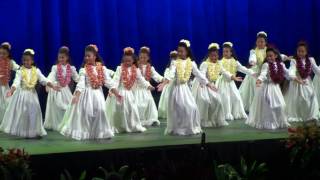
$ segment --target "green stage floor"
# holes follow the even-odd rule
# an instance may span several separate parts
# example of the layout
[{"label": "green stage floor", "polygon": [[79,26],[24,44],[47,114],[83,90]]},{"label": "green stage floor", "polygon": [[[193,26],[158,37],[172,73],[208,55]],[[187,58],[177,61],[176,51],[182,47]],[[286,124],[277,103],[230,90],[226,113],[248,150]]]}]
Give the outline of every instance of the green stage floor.
[{"label": "green stage floor", "polygon": [[[75,152],[84,151],[103,150],[150,147],[161,146],[189,144],[196,144],[200,143],[201,135],[189,136],[168,136],[163,134],[166,125],[163,121],[160,127],[151,127],[145,133],[118,134],[113,138],[109,140],[94,140],[78,141],[67,138],[56,132],[49,131],[47,136],[46,136],[41,139],[27,139],[11,136],[0,132],[0,147],[7,148],[24,148],[30,155],[56,153]],[[287,129],[277,130],[258,130],[250,127],[244,124],[244,121],[239,120],[231,122],[229,126],[220,128],[204,128],[204,132],[207,134],[206,142],[221,142],[244,141],[253,140],[276,139],[287,138]]]}]

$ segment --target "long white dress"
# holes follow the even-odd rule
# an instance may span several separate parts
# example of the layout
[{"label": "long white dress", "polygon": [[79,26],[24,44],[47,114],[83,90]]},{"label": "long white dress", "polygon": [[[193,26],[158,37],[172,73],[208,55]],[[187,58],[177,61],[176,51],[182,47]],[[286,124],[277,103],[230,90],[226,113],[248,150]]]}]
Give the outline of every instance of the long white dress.
[{"label": "long white dress", "polygon": [[[247,119],[247,116],[244,109],[242,100],[239,91],[236,86],[235,82],[231,79],[231,75],[230,77],[224,76],[219,76],[221,77],[217,80],[216,84],[218,88],[221,93],[222,101],[224,106],[224,110],[226,115],[226,119],[228,120],[243,119]],[[254,71],[243,66],[237,61],[233,59],[224,59],[220,61],[222,63],[225,70],[232,74],[234,74],[238,71],[239,71],[245,74],[252,75],[256,73]],[[235,72],[230,72],[230,67],[232,70],[232,67],[235,67]]]},{"label": "long white dress", "polygon": [[[45,128],[54,130],[58,130],[60,124],[63,118],[65,112],[72,99],[73,96],[70,89],[68,85],[64,86],[66,87],[62,87],[60,91],[56,91],[52,89],[49,89],[47,100],[47,103],[45,116],[45,120],[44,124]],[[58,75],[57,66],[58,65],[54,65],[48,77],[49,80],[51,81],[56,85],[60,85],[57,75]],[[72,71],[71,78],[76,82],[78,82],[79,78],[78,74],[75,67],[70,65],[71,69],[71,73]],[[66,71],[67,67],[66,65],[62,65],[62,75],[64,79],[66,76]]]},{"label": "long white dress", "polygon": [[[259,129],[270,129],[285,128],[289,126],[288,120],[287,116],[285,112],[285,108],[286,104],[279,85],[275,83],[271,80],[268,63],[263,63],[260,75],[258,78],[262,81],[261,87],[257,87],[256,89],[254,98],[250,108],[249,115],[248,120],[247,118],[246,124]],[[283,63],[282,65],[286,73],[286,69]]]},{"label": "long white dress", "polygon": [[[136,83],[136,85],[133,89],[133,91],[135,98],[137,102],[137,105],[139,112],[140,119],[143,126],[160,125],[160,121],[158,119],[158,111],[152,95],[150,90],[147,89],[144,85],[140,83]],[[155,81],[159,83],[163,80],[163,77],[159,74],[156,71],[152,65],[151,68],[151,78]],[[142,72],[141,72],[145,77],[146,69],[147,65],[142,65]]]},{"label": "long white dress", "polygon": [[[289,122],[298,121],[318,120],[320,115],[318,102],[316,93],[310,76],[304,80],[307,84],[302,85],[294,81],[290,81],[289,89],[285,96],[285,100],[287,105],[286,110],[289,120]],[[295,59],[292,59],[290,64],[289,75],[291,79],[293,79],[300,75],[297,69],[297,64]],[[320,68],[316,64],[315,59],[310,57],[309,59],[311,63],[311,68],[315,74],[320,75]],[[302,60],[303,65],[305,65],[305,60]]]},{"label": "long white dress", "polygon": [[[78,103],[69,105],[64,115],[63,120],[60,125],[59,129],[60,133],[65,136],[70,137],[77,140],[92,139],[97,139],[110,138],[114,136],[114,133],[112,127],[105,110],[105,98],[102,89],[102,87],[98,88],[92,88],[88,75],[84,67],[79,72],[79,81],[75,91],[81,92]],[[106,87],[110,89],[115,88],[114,82],[113,81],[108,73],[107,68],[103,67],[105,83],[104,83]],[[93,68],[93,73],[97,74],[96,68]]]},{"label": "long white dress", "polygon": [[[184,75],[187,67],[187,60],[176,60],[171,63],[170,69],[167,77],[164,77],[172,82],[169,83],[170,89],[169,95],[168,102],[167,127],[164,134],[181,135],[190,135],[197,134],[202,132],[200,121],[200,116],[198,108],[195,100],[192,94],[190,87],[188,86],[188,82],[182,83],[178,81],[177,74],[177,63],[181,63],[182,68],[181,70]],[[196,76],[199,80],[202,85],[208,84],[208,80],[206,78],[198,69],[196,64],[192,60],[192,74]]]},{"label": "long white dress", "polygon": [[[315,92],[317,97],[318,105],[320,104],[320,76],[316,74],[313,79],[313,83],[314,89]],[[320,69],[320,66],[318,66],[319,67]]]},{"label": "long white dress", "polygon": [[[252,103],[254,97],[256,82],[256,78],[255,78],[250,75],[246,75],[244,79],[239,88],[239,90],[243,103],[245,111],[249,111],[251,103]],[[255,49],[250,50],[249,60],[249,64],[253,66],[251,68],[255,73],[260,74],[261,67],[264,60],[266,56],[266,48],[260,49],[257,48]]]},{"label": "long white dress", "polygon": [[[200,113],[201,121],[201,126],[204,127],[215,127],[224,126],[228,125],[225,118],[225,112],[224,112],[222,99],[220,93],[220,91],[216,92],[210,89],[206,86],[201,85],[199,81],[198,81],[196,77],[192,87],[192,93],[194,97],[198,107]],[[200,66],[200,70],[202,74],[206,75],[208,80],[209,80],[212,85],[216,85],[214,81],[210,81],[210,78],[208,78],[208,63],[213,63],[211,62],[204,61]],[[217,68],[221,72],[217,72],[218,74],[222,74],[230,77],[230,73],[227,73],[223,68],[220,62],[216,62],[214,66],[218,66],[221,68]]]},{"label": "long white dress", "polygon": [[[169,87],[173,87],[168,85],[170,84],[166,84],[165,86],[164,84],[163,90],[162,90],[158,105],[158,114],[159,118],[165,119],[167,118],[168,106],[168,101],[170,89]],[[166,68],[164,73],[164,77],[168,76],[169,70],[169,68]]]},{"label": "long white dress", "polygon": [[[138,102],[133,92],[133,88],[139,83],[142,87],[147,88],[150,86],[150,83],[144,79],[139,69],[136,69],[136,78],[135,83],[131,89],[126,89],[121,79],[121,74],[122,70],[121,66],[118,66],[113,78],[115,85],[120,93],[123,97],[123,101],[121,103],[116,101],[115,95],[108,96],[105,105],[108,115],[112,121],[113,126],[116,133],[131,132],[143,132],[147,130],[142,124],[140,120],[139,112],[138,107]],[[131,72],[132,67],[128,67],[128,72],[129,76],[131,75],[132,71]]]},{"label": "long white dress", "polygon": [[[0,84],[0,105],[1,103],[0,110],[0,124],[1,124],[4,114],[6,110],[6,108],[8,104],[8,98],[6,98],[6,93],[9,91],[10,87],[9,89],[9,84],[3,85]],[[13,60],[11,60],[11,70],[16,71],[21,67]]]},{"label": "long white dress", "polygon": [[[12,86],[16,87],[16,90],[12,96],[5,112],[3,120],[0,126],[0,131],[13,135],[32,138],[35,137],[43,136],[47,134],[43,126],[43,122],[42,114],[37,93],[35,88],[30,89],[25,87],[25,83],[22,78],[21,70],[18,70]],[[36,71],[38,80],[41,84],[45,86],[49,81],[41,72],[38,68]],[[26,69],[27,72],[28,82],[31,77],[32,71],[31,69]]]}]

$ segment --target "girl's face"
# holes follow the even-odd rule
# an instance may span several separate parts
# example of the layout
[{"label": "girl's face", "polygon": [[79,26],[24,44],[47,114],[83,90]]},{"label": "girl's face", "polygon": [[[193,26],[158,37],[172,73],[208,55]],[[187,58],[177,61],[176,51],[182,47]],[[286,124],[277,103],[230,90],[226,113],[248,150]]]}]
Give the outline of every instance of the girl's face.
[{"label": "girl's face", "polygon": [[227,59],[230,59],[232,56],[231,48],[227,47],[224,47],[223,50],[223,57]]},{"label": "girl's face", "polygon": [[185,47],[179,46],[178,49],[178,57],[181,59],[186,59],[187,57],[187,49]]},{"label": "girl's face", "polygon": [[213,51],[211,52],[210,52],[208,56],[211,62],[215,62],[213,63],[217,62],[217,61],[219,57],[219,55],[217,51]]},{"label": "girl's face", "polygon": [[123,57],[122,61],[124,65],[128,67],[132,66],[132,65],[134,62],[134,60],[132,56],[127,56],[127,55]]},{"label": "girl's face", "polygon": [[276,61],[276,57],[277,59],[278,55],[272,51],[268,51],[266,55],[267,60],[272,62]]},{"label": "girl's face", "polygon": [[93,52],[89,51],[86,51],[85,53],[85,57],[84,57],[86,64],[95,65],[96,56]]},{"label": "girl's face", "polygon": [[0,59],[7,59],[9,57],[9,53],[4,49],[1,48],[0,51]]},{"label": "girl's face", "polygon": [[258,49],[262,49],[266,47],[266,40],[264,38],[260,37],[259,36],[256,40],[256,46]]},{"label": "girl's face", "polygon": [[58,63],[64,65],[66,65],[68,62],[68,56],[67,55],[63,53],[59,53],[58,56]]},{"label": "girl's face", "polygon": [[307,50],[305,46],[299,46],[297,49],[297,56],[302,59],[306,57],[307,55]]},{"label": "girl's face", "polygon": [[23,65],[23,66],[27,68],[31,68],[34,62],[33,57],[32,57],[29,55],[23,55],[22,59]]},{"label": "girl's face", "polygon": [[147,64],[149,61],[149,55],[146,53],[140,53],[139,56],[139,63],[143,64]]}]

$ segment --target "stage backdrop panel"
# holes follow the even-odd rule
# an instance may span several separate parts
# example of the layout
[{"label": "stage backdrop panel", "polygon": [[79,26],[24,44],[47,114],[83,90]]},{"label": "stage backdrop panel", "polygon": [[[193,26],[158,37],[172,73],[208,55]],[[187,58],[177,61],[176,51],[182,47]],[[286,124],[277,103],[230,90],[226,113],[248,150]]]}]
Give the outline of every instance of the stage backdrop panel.
[{"label": "stage backdrop panel", "polygon": [[85,45],[92,43],[97,44],[107,66],[113,69],[119,64],[123,48],[127,46],[134,47],[137,52],[139,47],[145,45],[151,48],[153,65],[162,73],[169,60],[168,53],[176,47],[179,40],[183,38],[190,39],[197,63],[201,62],[206,53],[207,47],[210,42],[217,42],[232,41],[241,62],[246,65],[249,51],[254,45],[256,33],[263,30],[269,34],[269,41],[276,45],[283,53],[290,54],[294,53],[297,41],[303,39],[309,42],[312,55],[319,58],[320,42],[320,0],[267,0],[154,0],[17,0],[2,0],[0,4],[1,20],[0,41],[9,41],[13,46],[13,57],[20,63],[21,54],[24,48],[34,48],[36,52],[36,62],[46,75],[56,60],[57,49],[62,45],[70,46],[73,62],[78,68],[82,63]]}]

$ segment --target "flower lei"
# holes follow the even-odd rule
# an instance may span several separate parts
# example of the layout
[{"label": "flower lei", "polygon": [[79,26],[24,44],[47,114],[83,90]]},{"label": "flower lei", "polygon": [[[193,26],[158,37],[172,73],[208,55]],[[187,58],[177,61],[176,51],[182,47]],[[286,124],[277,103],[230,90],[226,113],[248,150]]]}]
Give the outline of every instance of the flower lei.
[{"label": "flower lei", "polygon": [[11,67],[10,60],[9,60],[4,59],[0,60],[0,75],[3,77],[0,77],[0,85],[8,85],[8,84],[10,80],[10,75]]},{"label": "flower lei", "polygon": [[38,79],[37,74],[37,68],[34,66],[31,67],[31,76],[29,79],[28,76],[27,67],[26,69],[23,65],[21,68],[21,72],[22,80],[24,87],[28,89],[33,89],[37,83]]},{"label": "flower lei", "polygon": [[222,58],[222,64],[225,70],[226,70],[232,74],[232,75],[236,75],[237,69],[237,62],[234,58],[228,59]]},{"label": "flower lei", "polygon": [[149,81],[151,80],[151,66],[149,62],[146,66],[146,69],[144,75],[143,72],[143,68],[142,67],[144,66],[140,65],[139,67],[141,72],[146,80]]},{"label": "flower lei", "polygon": [[297,61],[297,69],[299,74],[302,79],[305,79],[311,75],[311,63],[309,58],[306,58],[305,63],[305,64],[304,66],[301,58],[297,58],[296,63]]},{"label": "flower lei", "polygon": [[207,72],[208,79],[212,82],[216,81],[218,78],[220,74],[221,69],[221,65],[217,62],[215,63],[211,62],[208,58],[206,61],[208,65]]},{"label": "flower lei", "polygon": [[192,62],[190,58],[188,58],[184,61],[186,61],[186,67],[183,67],[182,62],[183,60],[180,59],[176,60],[177,76],[178,81],[182,84],[186,83],[190,78],[192,70]]},{"label": "flower lei", "polygon": [[93,66],[91,65],[87,65],[86,63],[85,68],[86,72],[89,78],[90,84],[92,88],[96,89],[101,87],[102,85],[103,87],[104,82],[104,78],[103,67],[101,63],[96,63],[96,69],[97,75],[95,75],[93,71]]},{"label": "flower lei", "polygon": [[257,64],[260,66],[262,65],[266,57],[266,48],[260,49],[256,48],[255,51],[256,56],[257,60]]},{"label": "flower lei", "polygon": [[277,84],[281,83],[284,79],[284,70],[282,65],[280,61],[276,61],[276,63],[270,62],[268,62],[269,67],[270,75],[272,81]]},{"label": "flower lei", "polygon": [[70,64],[67,64],[66,67],[66,74],[64,78],[63,75],[63,71],[62,66],[63,65],[59,64],[57,66],[57,78],[59,82],[59,84],[63,87],[67,86],[70,82],[71,80],[72,72]]},{"label": "flower lei", "polygon": [[137,69],[135,65],[132,65],[131,68],[131,76],[129,77],[128,67],[126,65],[122,64],[121,67],[121,80],[124,86],[127,90],[130,90],[134,84],[136,79],[137,71]]}]

